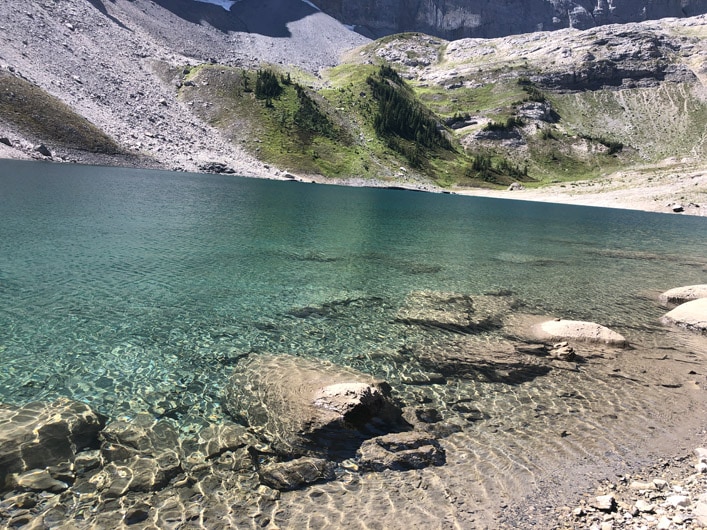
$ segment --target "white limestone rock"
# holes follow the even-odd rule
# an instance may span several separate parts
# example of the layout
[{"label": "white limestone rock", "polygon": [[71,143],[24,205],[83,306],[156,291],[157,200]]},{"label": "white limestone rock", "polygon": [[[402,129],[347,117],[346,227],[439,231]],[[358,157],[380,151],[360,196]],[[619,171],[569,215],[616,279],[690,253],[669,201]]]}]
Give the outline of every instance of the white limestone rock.
[{"label": "white limestone rock", "polygon": [[605,327],[595,323],[589,322],[557,319],[543,322],[532,327],[532,332],[537,339],[545,341],[565,341],[570,340],[582,342],[598,343],[616,347],[626,347],[629,343],[623,336]]},{"label": "white limestone rock", "polygon": [[690,301],[702,298],[707,298],[707,284],[698,284],[696,285],[684,286],[671,289],[662,293],[659,297],[660,302],[664,304],[681,304]]},{"label": "white limestone rock", "polygon": [[678,306],[663,316],[661,322],[665,324],[673,325],[698,333],[707,334],[707,298],[701,298],[684,303]]}]

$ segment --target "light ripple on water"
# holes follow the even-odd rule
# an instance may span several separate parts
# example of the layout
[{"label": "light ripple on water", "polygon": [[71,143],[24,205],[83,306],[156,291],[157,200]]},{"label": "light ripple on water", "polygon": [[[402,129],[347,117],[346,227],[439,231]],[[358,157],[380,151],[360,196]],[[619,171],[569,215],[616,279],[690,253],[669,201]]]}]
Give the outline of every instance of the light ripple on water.
[{"label": "light ripple on water", "polygon": [[[268,519],[283,526],[414,527],[446,528],[480,521],[499,493],[528,492],[569,462],[611,461],[619,469],[634,449],[688,428],[680,418],[703,408],[696,383],[705,348],[704,340],[657,326],[662,309],[655,303],[655,293],[680,284],[702,283],[707,256],[704,222],[644,214],[472,200],[376,190],[321,188],[209,176],[169,175],[151,172],[51,167],[52,181],[34,173],[31,165],[4,164],[0,177],[8,193],[0,201],[4,222],[0,229],[0,357],[0,393],[3,401],[17,404],[66,396],[86,402],[115,419],[144,412],[173,421],[186,433],[223,418],[219,392],[243,355],[266,352],[298,354],[329,359],[392,381],[398,399],[421,409],[436,409],[450,428],[442,442],[449,453],[447,466],[406,473],[344,476],[337,482],[283,495],[269,513],[253,513],[253,521]],[[635,348],[624,351],[578,348],[585,361],[576,365],[527,357],[521,369],[499,353],[514,339],[520,312],[594,320],[624,333]],[[503,327],[468,336],[403,323],[397,316],[407,297],[422,290],[477,296],[495,292],[514,302]],[[479,361],[444,375],[443,384],[420,384],[446,356],[433,354],[459,342]],[[54,202],[31,202],[37,186],[52,197]],[[93,215],[76,216],[76,211],[91,211],[98,196],[103,207]]]}]

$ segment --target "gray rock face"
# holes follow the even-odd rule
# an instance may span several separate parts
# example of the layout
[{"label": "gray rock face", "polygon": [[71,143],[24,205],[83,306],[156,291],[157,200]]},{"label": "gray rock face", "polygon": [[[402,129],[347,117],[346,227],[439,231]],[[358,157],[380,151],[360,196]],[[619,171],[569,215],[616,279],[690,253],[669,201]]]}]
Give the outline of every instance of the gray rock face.
[{"label": "gray rock face", "polygon": [[450,40],[468,37],[494,37],[538,31],[545,31],[569,27],[584,29],[606,24],[633,22],[669,17],[693,16],[707,12],[707,0],[664,0],[658,1],[638,0],[502,0],[491,2],[484,0],[440,0],[433,2],[418,2],[410,0],[398,0],[343,2],[339,0],[313,0],[315,4],[328,14],[347,24],[353,25],[363,34],[375,38],[394,33],[413,31],[436,35]]},{"label": "gray rock face", "polygon": [[[35,469],[42,469],[65,462],[71,462],[79,450],[98,445],[98,434],[105,420],[87,405],[63,398],[50,404],[37,402],[20,407],[4,406],[0,407],[0,489],[6,485],[11,474],[24,472]],[[34,481],[38,477],[29,477]]]},{"label": "gray rock face", "polygon": [[238,366],[225,391],[224,406],[232,416],[259,431],[263,439],[272,445],[273,450],[287,458],[302,456],[330,456],[337,453],[355,450],[362,440],[382,431],[386,432],[400,427],[402,412],[389,398],[389,385],[365,374],[332,364],[286,355],[264,355],[253,355],[242,365]]}]

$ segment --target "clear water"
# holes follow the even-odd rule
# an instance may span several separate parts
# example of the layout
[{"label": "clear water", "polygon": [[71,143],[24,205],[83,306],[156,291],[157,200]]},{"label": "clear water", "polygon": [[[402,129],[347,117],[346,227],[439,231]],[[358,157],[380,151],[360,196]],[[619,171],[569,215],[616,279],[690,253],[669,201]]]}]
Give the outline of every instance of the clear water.
[{"label": "clear water", "polygon": [[395,350],[403,340],[392,318],[408,293],[425,289],[472,294],[508,290],[534,312],[596,321],[623,330],[652,326],[662,311],[649,296],[678,285],[704,282],[707,275],[707,220],[699,218],[374,189],[349,188],[154,171],[4,161],[0,162],[0,342],[0,400],[15,404],[62,395],[85,401],[113,417],[145,410],[193,418],[219,415],[219,390],[240,354],[256,351],[287,352],[325,357],[374,372],[387,370],[369,359],[370,351]]},{"label": "clear water", "polygon": [[[660,327],[659,291],[707,281],[707,219],[627,211],[417,193],[138,170],[0,160],[0,402],[16,404],[65,396],[88,403],[113,419],[143,412],[175,422],[186,436],[207,423],[222,421],[221,390],[244,354],[287,353],[331,360],[388,379],[403,404],[436,410],[458,431],[442,440],[447,453],[447,465],[408,473],[353,475],[237,511],[238,492],[227,486],[179,508],[185,513],[201,512],[204,528],[257,527],[266,519],[283,528],[484,528],[485,508],[550,484],[553,494],[578,485],[580,474],[565,471],[603,463],[615,470],[646,452],[674,446],[690,432],[698,432],[705,412],[703,364],[707,341]],[[468,336],[411,326],[397,319],[401,311],[415,311],[422,291],[471,295],[479,303],[508,304],[508,327],[520,313],[593,320],[624,334],[634,346],[631,351],[582,348],[583,364],[572,365],[510,352],[508,329]],[[466,355],[465,369],[433,385],[407,384],[432,365],[461,351]]]}]

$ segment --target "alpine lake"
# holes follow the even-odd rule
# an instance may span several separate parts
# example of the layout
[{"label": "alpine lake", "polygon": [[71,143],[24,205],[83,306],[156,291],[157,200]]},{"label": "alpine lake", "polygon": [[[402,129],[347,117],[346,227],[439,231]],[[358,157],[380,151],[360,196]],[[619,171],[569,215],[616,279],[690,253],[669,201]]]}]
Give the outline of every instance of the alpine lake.
[{"label": "alpine lake", "polygon": [[[44,527],[104,528],[139,503],[145,506],[140,528],[499,528],[527,498],[549,509],[566,497],[568,488],[589,487],[593,481],[621,473],[670,451],[691,450],[706,426],[707,338],[659,324],[667,309],[658,303],[659,293],[677,286],[705,283],[707,276],[707,218],[392,190],[249,179],[240,177],[2,160],[0,170],[0,402],[14,407],[66,398],[89,405],[109,422],[148,417],[171,426],[184,441],[208,427],[233,422],[222,406],[224,387],[245,359],[264,354],[287,355],[349,367],[390,383],[393,399],[435,434],[446,455],[444,464],[405,471],[363,472],[354,460],[337,464],[334,478],[291,491],[274,492],[251,478],[239,481],[215,468],[209,481],[173,480],[158,490],[119,496],[72,490],[43,498],[31,513],[44,516]],[[564,361],[532,353],[521,337],[529,322],[556,318],[597,322],[627,337],[629,348],[576,344],[577,359]],[[436,316],[468,312],[468,305],[492,315],[497,325],[467,331],[434,324]],[[13,511],[5,506],[0,515],[8,525]]]}]

